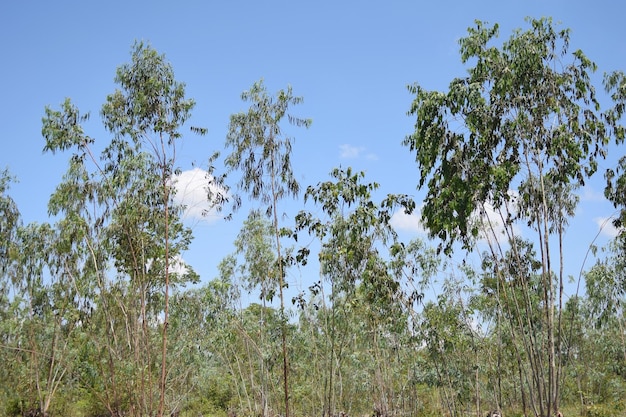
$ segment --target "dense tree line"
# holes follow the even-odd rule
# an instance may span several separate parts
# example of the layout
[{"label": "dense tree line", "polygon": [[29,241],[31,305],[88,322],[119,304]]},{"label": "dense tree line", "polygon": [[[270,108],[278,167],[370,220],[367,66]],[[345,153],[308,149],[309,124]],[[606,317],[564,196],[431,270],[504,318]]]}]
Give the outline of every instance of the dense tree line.
[{"label": "dense tree line", "polygon": [[[261,81],[242,94],[249,111],[232,115],[223,158],[218,151],[211,155],[206,179],[207,201],[227,216],[235,210],[249,211],[229,256],[220,261],[218,277],[200,277],[179,259],[194,237],[181,218],[185,208],[176,203],[177,146],[187,132],[204,136],[206,129],[188,125],[194,106],[167,60],[148,45],[135,44],[130,61],[116,70],[117,90],[106,98],[100,114],[109,139],[95,156],[94,140],[81,127],[88,118],[67,99],[58,109],[46,108],[43,119],[44,151],[69,157],[67,171],[48,202],[51,223],[23,223],[9,190],[13,179],[8,169],[0,174],[0,374],[0,416],[239,416],[484,415],[495,408],[509,415],[549,417],[559,415],[616,416],[626,414],[626,252],[623,234],[598,253],[598,261],[584,272],[585,295],[565,295],[564,244],[578,238],[566,232],[578,202],[576,191],[592,176],[605,175],[607,197],[621,213],[614,223],[621,228],[626,218],[626,158],[604,173],[597,170],[609,147],[620,147],[625,137],[621,123],[626,99],[626,78],[622,72],[606,73],[602,87],[592,84],[596,65],[579,50],[569,52],[569,30],[557,30],[550,19],[528,20],[529,28],[514,32],[508,40],[497,44],[498,27],[477,22],[460,41],[461,61],[469,67],[466,76],[452,80],[447,91],[428,91],[419,84],[408,86],[415,98],[407,109],[416,124],[403,143],[416,159],[416,186],[426,192],[420,214],[407,194],[376,198],[379,185],[351,168],[334,168],[326,180],[302,190],[290,161],[295,139],[287,133],[311,126],[311,120],[293,115],[292,109],[303,101],[288,88],[271,95]],[[390,222],[397,211],[420,216],[430,239],[401,241]],[[309,264],[320,265],[307,290],[289,299],[287,290],[292,269]],[[300,212],[284,217],[283,202],[288,197],[302,203]],[[606,90],[610,105],[602,109],[595,88]],[[259,294],[251,304],[246,294]],[[436,285],[436,296],[425,296]]]}]

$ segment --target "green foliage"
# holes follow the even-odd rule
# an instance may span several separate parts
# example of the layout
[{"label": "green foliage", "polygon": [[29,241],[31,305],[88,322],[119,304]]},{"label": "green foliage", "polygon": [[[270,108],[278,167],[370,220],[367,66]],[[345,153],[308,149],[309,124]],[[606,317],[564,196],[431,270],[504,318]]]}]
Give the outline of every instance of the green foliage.
[{"label": "green foliage", "polygon": [[[580,50],[568,55],[569,35],[567,30],[556,31],[549,19],[529,20],[530,30],[515,32],[500,48],[490,45],[498,33],[498,26],[489,27],[479,21],[460,42],[462,63],[475,62],[467,77],[454,79],[446,92],[431,92],[416,84],[408,88],[416,96],[408,114],[416,117],[415,132],[405,138],[404,144],[414,151],[420,174],[419,187],[427,186],[427,195],[422,213],[424,222],[431,235],[442,239],[449,252],[454,242],[460,240],[467,249],[479,232],[478,226],[470,222],[472,215],[488,202],[497,209],[511,200],[509,191],[517,184],[522,201],[537,199],[538,178],[543,178],[557,190],[570,186],[583,185],[586,178],[596,171],[598,158],[605,157],[609,129],[598,112],[599,106],[590,76],[597,68]],[[532,215],[532,209],[523,209],[522,216]],[[572,59],[570,64],[558,63],[567,58]]]},{"label": "green foliage", "polygon": [[[290,415],[342,415],[484,415],[486,409],[501,408],[509,415],[554,415],[558,408],[568,415],[623,415],[626,398],[624,239],[618,238],[585,274],[585,296],[564,297],[563,276],[565,230],[578,202],[575,192],[597,169],[610,138],[622,145],[626,91],[623,72],[608,73],[603,83],[614,105],[601,113],[590,76],[597,68],[580,50],[569,54],[569,30],[557,30],[549,19],[539,19],[498,45],[498,26],[477,22],[460,41],[461,61],[468,66],[467,76],[453,80],[445,92],[428,91],[417,83],[409,88],[416,95],[409,113],[416,118],[415,130],[404,142],[416,155],[419,188],[426,188],[423,223],[448,255],[460,243],[469,251],[480,245],[480,262],[475,267],[470,257],[455,266],[426,241],[401,242],[390,223],[395,212],[413,213],[416,203],[403,193],[374,200],[380,186],[352,168],[331,170],[330,179],[307,187],[303,201],[315,207],[296,214],[294,228],[280,221],[279,200],[299,197],[300,187],[292,166],[292,127],[309,127],[312,121],[292,116],[290,110],[303,101],[288,88],[270,96],[261,80],[241,95],[249,110],[232,115],[226,140],[228,173],[239,172],[238,188],[255,201],[235,241],[233,253],[219,263],[217,279],[187,288],[201,279],[189,268],[174,268],[194,236],[181,220],[182,207],[175,205],[176,149],[194,107],[164,56],[142,42],[133,46],[130,62],[119,67],[115,79],[120,89],[107,97],[100,114],[110,138],[94,156],[95,140],[82,129],[89,118],[67,99],[56,109],[46,107],[42,123],[44,151],[68,158],[68,169],[50,198],[48,210],[56,223],[22,224],[18,209],[8,190],[14,180],[6,169],[0,176],[0,416],[45,414],[83,417],[165,415]],[[294,298],[292,311],[284,303],[288,269],[319,266],[319,278]],[[626,161],[622,159],[606,175],[606,195],[620,211],[624,205]],[[520,227],[536,232],[536,239],[520,238]],[[313,239],[297,250],[285,247],[290,238],[300,244]],[[259,304],[247,299],[252,291],[260,294]],[[225,193],[213,201],[220,206],[229,197]],[[241,197],[235,197],[234,208],[243,206]],[[204,134],[206,129],[191,127],[192,133]],[[209,186],[226,179],[211,177]],[[213,173],[216,152],[209,161]]]},{"label": "green foliage", "polygon": [[244,289],[250,291],[260,287],[260,298],[272,302],[279,284],[275,245],[272,234],[273,230],[270,222],[257,211],[252,211],[244,222],[243,226],[234,243],[237,254],[243,255],[242,262],[239,266],[239,272],[243,280]]}]

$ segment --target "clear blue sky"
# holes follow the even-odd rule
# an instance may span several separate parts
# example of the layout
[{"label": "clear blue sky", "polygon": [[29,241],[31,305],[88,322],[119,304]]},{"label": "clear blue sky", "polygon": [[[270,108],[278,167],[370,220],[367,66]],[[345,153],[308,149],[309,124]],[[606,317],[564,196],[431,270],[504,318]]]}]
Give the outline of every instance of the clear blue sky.
[{"label": "clear blue sky", "polygon": [[[413,121],[406,114],[412,99],[405,86],[416,81],[427,88],[444,90],[453,77],[465,75],[459,59],[457,42],[476,18],[501,25],[501,39],[508,38],[513,28],[526,27],[523,18],[549,16],[571,30],[571,50],[580,48],[599,65],[597,81],[606,70],[626,69],[626,44],[625,5],[612,1],[352,1],[122,1],[4,1],[0,6],[1,78],[3,86],[0,104],[0,169],[7,167],[20,180],[9,192],[17,202],[26,222],[46,220],[46,201],[66,169],[67,155],[42,155],[41,119],[46,105],[56,107],[68,96],[84,112],[91,112],[91,121],[85,126],[87,133],[101,143],[108,140],[100,124],[99,111],[106,95],[114,91],[115,68],[128,61],[134,40],[147,41],[171,61],[178,80],[186,83],[188,96],[197,100],[193,123],[210,129],[207,137],[186,136],[178,164],[184,170],[190,169],[193,161],[202,168],[213,151],[222,150],[230,114],[246,108],[239,95],[261,77],[272,92],[291,84],[296,95],[304,96],[304,104],[295,108],[296,114],[314,119],[310,130],[297,132],[293,158],[294,168],[303,187],[327,179],[331,169],[340,165],[366,171],[366,180],[379,182],[383,193],[407,193],[421,199],[416,190],[417,172],[413,157],[400,141],[412,131]],[[231,222],[194,222],[196,240],[185,259],[207,280],[216,275],[215,264],[233,249],[231,245],[246,211]],[[597,219],[613,214],[612,206],[601,199],[603,180],[599,179],[586,189],[570,233],[572,270],[578,271],[582,255],[598,230]],[[295,275],[295,286],[308,287],[311,278]]]}]

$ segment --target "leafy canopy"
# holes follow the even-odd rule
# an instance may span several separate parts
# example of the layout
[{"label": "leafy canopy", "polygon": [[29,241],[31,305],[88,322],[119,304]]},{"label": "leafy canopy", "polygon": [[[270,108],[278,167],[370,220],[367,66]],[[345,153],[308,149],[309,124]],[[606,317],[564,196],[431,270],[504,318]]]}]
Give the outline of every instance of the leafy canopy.
[{"label": "leafy canopy", "polygon": [[522,191],[521,200],[534,198],[527,190],[536,190],[537,178],[541,177],[558,191],[570,185],[580,185],[597,170],[597,159],[605,156],[608,130],[599,113],[599,105],[589,76],[597,67],[579,50],[569,54],[569,30],[556,31],[550,19],[527,19],[531,27],[525,31],[518,30],[499,47],[493,45],[498,35],[498,25],[491,26],[479,21],[460,42],[461,61],[465,64],[473,62],[467,76],[454,79],[446,92],[429,91],[416,83],[408,88],[416,96],[408,113],[416,118],[415,131],[402,142],[415,153],[420,175],[418,188],[428,187],[422,214],[424,223],[431,234],[446,242],[446,251],[450,251],[452,243],[460,240],[467,248],[472,238],[478,235],[479,225],[471,221],[473,214],[486,202],[497,208],[510,200],[510,190],[517,187]]}]

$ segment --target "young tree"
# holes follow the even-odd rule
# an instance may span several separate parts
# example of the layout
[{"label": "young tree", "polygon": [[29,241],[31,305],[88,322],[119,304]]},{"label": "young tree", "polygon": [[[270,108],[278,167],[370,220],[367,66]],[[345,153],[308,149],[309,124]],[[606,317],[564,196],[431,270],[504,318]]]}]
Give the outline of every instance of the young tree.
[{"label": "young tree", "polygon": [[[273,232],[272,223],[264,217],[257,211],[251,211],[235,241],[236,253],[244,257],[239,269],[246,290],[250,291],[260,289],[259,297],[261,301],[260,317],[261,323],[266,323],[265,312],[267,308],[267,302],[273,300],[278,284],[278,270],[276,260],[276,247],[273,238]],[[268,358],[266,342],[267,328],[259,328],[260,338],[258,345],[259,352],[261,396],[261,415],[269,415],[268,386],[268,379],[267,364]]]},{"label": "young tree", "polygon": [[[542,313],[542,338],[529,337],[524,333],[523,310],[533,308],[527,288],[521,299],[513,299],[509,305],[516,307],[516,335],[522,339],[530,367],[523,368],[520,381],[529,395],[529,405],[536,416],[550,416],[558,413],[561,370],[561,312],[563,305],[564,256],[563,245],[568,218],[572,216],[577,201],[573,191],[597,170],[597,160],[605,155],[610,125],[603,120],[590,75],[597,67],[579,50],[569,54],[569,30],[555,30],[550,19],[528,20],[530,27],[527,31],[518,30],[500,46],[492,46],[499,29],[479,21],[460,42],[462,63],[473,63],[466,76],[452,81],[447,92],[429,91],[416,84],[408,88],[416,96],[408,114],[416,117],[415,131],[403,141],[415,153],[420,175],[419,188],[428,187],[421,216],[431,235],[441,238],[446,253],[452,252],[454,242],[460,242],[469,250],[482,230],[494,259],[503,259],[503,244],[508,245],[516,262],[524,262],[519,253],[516,224],[521,223],[535,230],[538,255]],[[523,286],[525,279],[500,262],[495,262],[492,272],[500,281],[500,289],[507,289],[514,281]],[[482,214],[482,223],[475,220]]]},{"label": "young tree", "polygon": [[[280,90],[273,98],[267,91],[262,81],[253,84],[250,90],[242,93],[242,100],[252,102],[247,113],[232,114],[225,145],[233,150],[224,161],[229,171],[240,170],[242,175],[238,184],[240,189],[248,193],[251,198],[259,201],[266,206],[266,215],[271,218],[275,243],[281,320],[282,320],[281,338],[283,354],[283,378],[285,417],[289,417],[289,387],[288,380],[289,368],[286,337],[287,321],[284,302],[285,274],[286,259],[281,244],[282,229],[279,222],[280,212],[278,208],[279,201],[286,197],[296,197],[299,193],[300,188],[292,170],[291,155],[293,139],[283,132],[284,117],[290,124],[309,128],[311,120],[296,117],[288,113],[290,106],[299,104],[304,100],[300,97],[293,96],[291,86],[286,90]],[[235,201],[237,206],[241,201]]]},{"label": "young tree", "polygon": [[[329,417],[336,414],[337,403],[345,409],[348,402],[338,398],[334,384],[337,376],[341,374],[342,361],[346,342],[355,329],[345,327],[348,305],[355,305],[359,298],[366,307],[366,317],[371,324],[377,320],[376,308],[380,308],[391,317],[399,285],[389,273],[389,267],[379,254],[380,246],[395,244],[396,235],[389,222],[394,211],[398,206],[410,214],[414,208],[414,202],[405,195],[388,195],[379,205],[371,201],[372,193],[380,186],[376,183],[363,184],[364,172],[353,173],[350,167],[346,170],[334,169],[331,173],[332,181],[323,182],[307,188],[305,200],[311,200],[322,208],[327,218],[318,219],[310,212],[301,211],[296,218],[296,231],[304,230],[319,240],[321,246],[319,254],[320,273],[330,286],[330,293],[327,300],[322,299],[324,310],[328,311],[323,333],[327,335],[325,350],[327,367],[323,385],[325,391],[323,397],[323,415]],[[388,405],[381,394],[376,400],[386,412]],[[301,248],[299,257],[306,260],[309,248]],[[378,329],[368,328],[366,333],[376,335]],[[383,390],[387,387],[382,384],[376,384]],[[361,290],[357,296],[357,286]],[[374,344],[375,351],[378,346]]]}]

